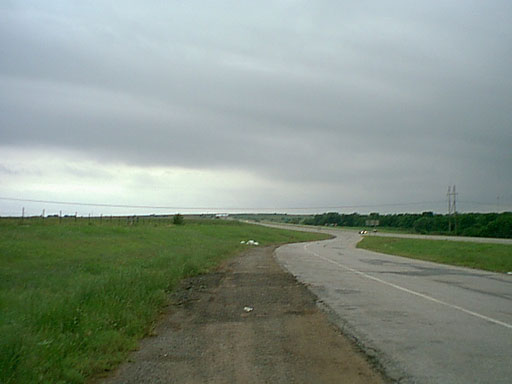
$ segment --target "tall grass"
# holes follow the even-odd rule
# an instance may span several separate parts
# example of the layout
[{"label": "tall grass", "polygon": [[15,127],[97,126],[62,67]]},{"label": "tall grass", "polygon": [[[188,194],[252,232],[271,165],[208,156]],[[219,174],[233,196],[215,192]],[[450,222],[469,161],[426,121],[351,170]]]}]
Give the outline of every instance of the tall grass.
[{"label": "tall grass", "polygon": [[227,221],[199,221],[180,226],[150,223],[127,226],[116,223],[92,223],[85,220],[57,222],[32,220],[23,222],[3,219],[0,225],[0,383],[83,383],[88,377],[110,370],[126,357],[128,351],[135,347],[138,339],[147,334],[162,307],[166,305],[167,295],[181,278],[207,271],[223,260],[244,249],[241,240],[255,239],[264,244],[309,240],[320,237],[316,234],[279,230]]}]

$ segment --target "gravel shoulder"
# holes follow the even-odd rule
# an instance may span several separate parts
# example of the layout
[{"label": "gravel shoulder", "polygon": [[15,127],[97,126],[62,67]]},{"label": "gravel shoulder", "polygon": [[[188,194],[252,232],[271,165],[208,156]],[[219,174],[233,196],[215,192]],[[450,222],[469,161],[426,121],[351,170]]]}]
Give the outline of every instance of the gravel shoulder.
[{"label": "gravel shoulder", "polygon": [[[155,335],[142,340],[138,350],[110,377],[100,380],[102,384],[125,383],[342,383],[385,383],[385,379],[349,339],[343,336],[316,304],[316,297],[290,274],[282,269],[274,259],[274,247],[259,247],[251,249],[227,263],[214,272],[186,280],[172,296],[172,301],[155,330]],[[246,311],[243,307],[250,307],[252,311]]]}]

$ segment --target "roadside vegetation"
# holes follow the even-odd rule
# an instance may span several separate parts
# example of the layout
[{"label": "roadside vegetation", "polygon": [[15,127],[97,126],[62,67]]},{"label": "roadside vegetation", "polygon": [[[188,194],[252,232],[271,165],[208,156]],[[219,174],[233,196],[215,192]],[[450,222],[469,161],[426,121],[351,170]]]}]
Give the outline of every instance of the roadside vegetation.
[{"label": "roadside vegetation", "polygon": [[512,245],[500,244],[490,244],[467,242],[461,242],[437,240],[409,239],[372,236],[366,236],[357,245],[357,247],[383,253],[446,264],[469,267],[472,268],[504,273],[512,271]]},{"label": "roadside vegetation", "polygon": [[[226,259],[248,248],[240,242],[253,239],[263,245],[311,240],[327,237],[319,234],[274,229],[224,220],[203,220],[191,221],[181,218],[165,221],[113,220],[92,221],[85,219],[32,219],[28,220],[0,219],[0,356],[0,383],[83,383],[86,379],[112,369],[136,346],[138,340],[149,333],[159,313],[167,303],[168,295],[180,279],[210,270]],[[180,225],[171,224],[177,219]]]},{"label": "roadside vegetation", "polygon": [[234,215],[246,220],[279,222],[293,224],[300,224],[320,226],[333,226],[364,229],[368,229],[366,225],[367,220],[379,220],[378,229],[389,232],[449,235],[483,237],[512,238],[512,212],[494,213],[460,213],[453,215],[436,214],[432,212],[424,212],[420,214],[405,213],[380,215],[379,213],[361,214],[356,213],[342,214],[335,212],[314,215],[261,214]]}]

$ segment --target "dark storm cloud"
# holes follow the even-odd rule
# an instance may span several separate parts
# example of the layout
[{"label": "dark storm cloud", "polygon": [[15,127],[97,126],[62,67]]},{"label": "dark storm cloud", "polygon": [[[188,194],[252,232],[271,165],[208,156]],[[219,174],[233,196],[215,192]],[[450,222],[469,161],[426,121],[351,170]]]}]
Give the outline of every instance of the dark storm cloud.
[{"label": "dark storm cloud", "polygon": [[282,1],[265,3],[223,2],[214,6],[197,2],[107,2],[50,2],[8,2],[0,7],[0,140],[6,146],[74,149],[103,160],[131,164],[250,170],[274,178],[343,185],[351,183],[371,192],[378,189],[382,202],[405,198],[404,183],[414,195],[425,199],[456,180],[472,190],[478,200],[501,193],[490,184],[511,190],[511,175],[496,169],[511,169],[512,137],[512,9],[509,1],[404,2],[399,1],[323,2]]}]

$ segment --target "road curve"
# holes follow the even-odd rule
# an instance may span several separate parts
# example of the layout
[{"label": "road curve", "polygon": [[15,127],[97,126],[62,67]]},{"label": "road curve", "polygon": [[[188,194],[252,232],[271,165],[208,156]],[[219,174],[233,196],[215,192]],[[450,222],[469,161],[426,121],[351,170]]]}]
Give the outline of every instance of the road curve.
[{"label": "road curve", "polygon": [[345,333],[355,338],[366,351],[377,359],[391,378],[402,383],[512,383],[512,276],[438,264],[377,253],[354,248],[360,237],[357,233],[337,230],[323,230],[337,238],[325,241],[303,244],[290,244],[277,249],[275,255],[279,263],[308,286],[333,313],[335,320]]}]

